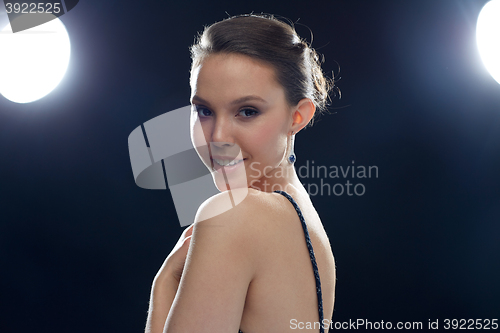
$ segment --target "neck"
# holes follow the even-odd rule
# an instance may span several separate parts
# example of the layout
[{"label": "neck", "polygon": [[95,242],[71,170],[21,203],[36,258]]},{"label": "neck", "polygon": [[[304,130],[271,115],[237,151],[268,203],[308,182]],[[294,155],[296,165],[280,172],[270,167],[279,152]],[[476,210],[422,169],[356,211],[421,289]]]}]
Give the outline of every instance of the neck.
[{"label": "neck", "polygon": [[249,186],[251,188],[253,188],[263,192],[272,192],[276,190],[279,190],[287,192],[301,192],[305,191],[305,190],[297,175],[294,165],[287,162],[281,164],[276,168],[269,174],[264,176],[259,179],[253,180]]}]

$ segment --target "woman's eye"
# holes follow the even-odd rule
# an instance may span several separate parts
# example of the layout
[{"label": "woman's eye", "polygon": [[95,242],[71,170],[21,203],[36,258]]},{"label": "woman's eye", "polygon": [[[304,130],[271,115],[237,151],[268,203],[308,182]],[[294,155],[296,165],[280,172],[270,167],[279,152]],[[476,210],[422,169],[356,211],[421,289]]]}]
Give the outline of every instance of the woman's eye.
[{"label": "woman's eye", "polygon": [[243,117],[248,118],[256,115],[257,113],[258,115],[258,111],[254,109],[247,108],[239,111],[239,112]]},{"label": "woman's eye", "polygon": [[198,113],[199,117],[208,117],[212,115],[212,112],[208,109],[204,107],[200,106],[195,106],[195,111]]}]

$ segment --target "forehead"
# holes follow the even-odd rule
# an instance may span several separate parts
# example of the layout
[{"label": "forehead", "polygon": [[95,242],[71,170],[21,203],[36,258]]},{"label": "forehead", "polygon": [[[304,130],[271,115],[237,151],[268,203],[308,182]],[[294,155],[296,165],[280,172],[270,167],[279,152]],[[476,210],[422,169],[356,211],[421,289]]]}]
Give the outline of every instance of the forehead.
[{"label": "forehead", "polygon": [[283,89],[276,79],[275,71],[272,65],[266,63],[241,54],[215,54],[209,56],[203,60],[199,66],[193,69],[191,79],[192,97],[196,94],[200,96],[210,95],[211,97],[216,96],[222,98],[234,98],[240,95],[246,95],[255,94],[263,97],[273,94],[283,94]]}]

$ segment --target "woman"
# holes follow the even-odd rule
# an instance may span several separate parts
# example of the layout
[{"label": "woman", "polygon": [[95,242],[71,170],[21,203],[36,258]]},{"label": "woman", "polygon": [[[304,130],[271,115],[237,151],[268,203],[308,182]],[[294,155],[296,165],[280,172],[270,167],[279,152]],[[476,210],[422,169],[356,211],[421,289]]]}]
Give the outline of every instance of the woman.
[{"label": "woman", "polygon": [[[314,331],[326,332],[334,308],[335,265],[329,241],[318,215],[294,168],[295,156],[293,152],[294,136],[311,122],[315,114],[325,107],[330,86],[322,73],[317,54],[296,33],[292,27],[270,16],[244,15],[227,19],[208,27],[191,48],[193,62],[191,71],[192,139],[200,157],[213,174],[214,181],[221,193],[207,200],[198,210],[194,224],[186,229],[160,269],[153,282],[146,332],[239,332],[285,332],[304,327]],[[224,207],[230,198],[232,206]]]}]

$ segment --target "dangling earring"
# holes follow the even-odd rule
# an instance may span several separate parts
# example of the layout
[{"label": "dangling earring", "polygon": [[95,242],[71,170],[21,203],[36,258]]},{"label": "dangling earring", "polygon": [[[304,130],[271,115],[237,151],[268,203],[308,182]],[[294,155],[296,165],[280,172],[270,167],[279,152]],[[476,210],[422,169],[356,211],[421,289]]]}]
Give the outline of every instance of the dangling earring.
[{"label": "dangling earring", "polygon": [[292,130],[291,137],[292,135],[291,142],[291,149],[290,156],[288,158],[289,163],[292,164],[296,161],[296,159],[293,149],[293,142],[294,138],[293,136],[294,132]]}]

